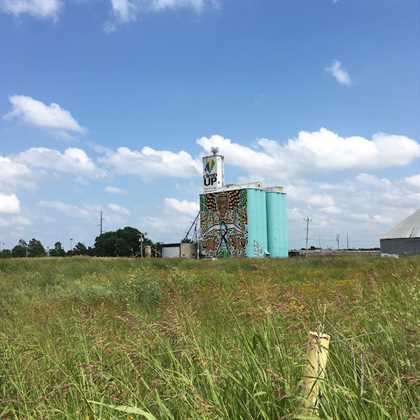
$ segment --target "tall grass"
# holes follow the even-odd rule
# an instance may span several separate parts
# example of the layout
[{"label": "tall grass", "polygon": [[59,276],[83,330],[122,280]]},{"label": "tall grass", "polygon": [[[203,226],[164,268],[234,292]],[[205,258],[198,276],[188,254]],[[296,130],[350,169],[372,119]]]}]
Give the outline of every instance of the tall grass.
[{"label": "tall grass", "polygon": [[95,418],[204,419],[266,419],[295,418],[301,399],[300,383],[304,366],[308,330],[322,329],[332,336],[326,378],[322,385],[320,417],[334,419],[415,419],[420,417],[419,377],[420,263],[419,258],[393,259],[351,257],[347,258],[278,261],[262,260],[187,261],[81,258],[0,260],[0,418],[56,419]]}]

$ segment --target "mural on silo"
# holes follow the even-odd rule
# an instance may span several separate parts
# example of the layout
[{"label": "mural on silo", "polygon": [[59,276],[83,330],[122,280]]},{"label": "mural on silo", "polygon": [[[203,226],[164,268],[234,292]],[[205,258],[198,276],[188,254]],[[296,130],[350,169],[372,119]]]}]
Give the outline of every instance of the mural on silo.
[{"label": "mural on silo", "polygon": [[247,226],[248,222],[247,217],[247,191],[243,189],[241,190],[236,190],[204,194],[200,196],[200,224],[202,235],[202,249],[207,257],[246,256],[247,236]]}]

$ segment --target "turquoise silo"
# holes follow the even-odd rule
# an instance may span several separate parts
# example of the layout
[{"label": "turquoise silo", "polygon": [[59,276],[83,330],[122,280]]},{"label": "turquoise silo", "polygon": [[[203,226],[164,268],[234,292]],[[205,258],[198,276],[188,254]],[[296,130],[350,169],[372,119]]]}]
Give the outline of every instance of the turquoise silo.
[{"label": "turquoise silo", "polygon": [[267,226],[267,234],[268,250],[270,257],[288,257],[288,232],[287,209],[287,197],[285,193],[266,191]]},{"label": "turquoise silo", "polygon": [[248,228],[248,234],[246,250],[246,256],[251,257],[262,257],[267,256],[268,252],[267,222],[266,197],[266,191],[259,189],[247,189],[247,206]]}]

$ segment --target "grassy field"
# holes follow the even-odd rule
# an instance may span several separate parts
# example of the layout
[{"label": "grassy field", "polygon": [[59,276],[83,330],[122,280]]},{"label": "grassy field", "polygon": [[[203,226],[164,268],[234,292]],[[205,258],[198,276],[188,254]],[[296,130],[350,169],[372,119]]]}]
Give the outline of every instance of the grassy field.
[{"label": "grassy field", "polygon": [[191,261],[79,258],[56,258],[0,260],[0,418],[73,419],[142,418],[110,408],[106,405],[134,407],[143,410],[147,419],[294,419],[300,402],[300,388],[308,331],[323,330],[332,336],[326,379],[322,385],[321,417],[333,419],[420,419],[419,331],[420,309],[420,258],[384,259],[372,257],[323,258],[322,259]]}]

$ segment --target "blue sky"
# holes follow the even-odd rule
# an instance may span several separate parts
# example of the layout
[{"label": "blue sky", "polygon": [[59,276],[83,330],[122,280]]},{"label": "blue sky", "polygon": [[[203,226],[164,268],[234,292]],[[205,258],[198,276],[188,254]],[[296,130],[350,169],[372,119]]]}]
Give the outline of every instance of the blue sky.
[{"label": "blue sky", "polygon": [[49,247],[58,239],[68,248],[71,238],[91,244],[98,231],[98,209],[104,209],[106,229],[129,224],[147,231],[154,240],[180,240],[194,215],[201,186],[200,157],[215,144],[226,155],[226,181],[263,180],[268,184],[283,184],[289,196],[290,246],[301,247],[304,241],[304,216],[311,216],[311,242],[333,247],[337,233],[350,235],[353,246],[372,246],[393,224],[420,206],[420,47],[420,3],[416,0],[216,0],[0,0],[0,49],[2,60],[0,79],[0,241],[11,247],[19,238],[41,238]]}]

